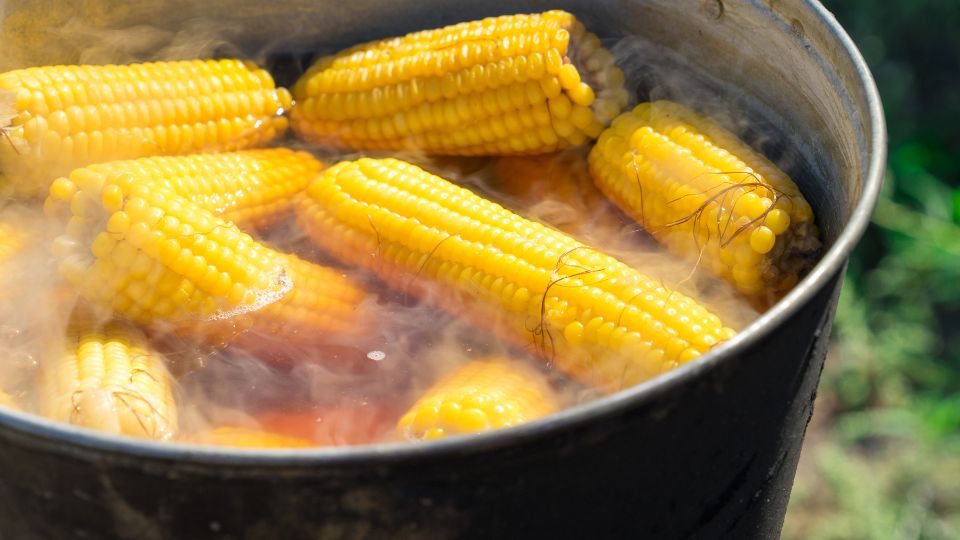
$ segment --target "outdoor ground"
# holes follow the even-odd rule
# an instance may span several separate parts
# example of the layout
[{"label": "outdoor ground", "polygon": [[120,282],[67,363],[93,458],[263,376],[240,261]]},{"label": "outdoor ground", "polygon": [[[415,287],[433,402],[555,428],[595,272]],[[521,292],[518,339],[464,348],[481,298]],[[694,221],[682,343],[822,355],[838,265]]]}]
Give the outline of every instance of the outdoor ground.
[{"label": "outdoor ground", "polygon": [[890,136],[890,157],[884,193],[871,227],[852,260],[838,311],[832,346],[803,453],[783,535],[787,539],[960,539],[960,188],[960,41],[952,30],[960,25],[960,0],[824,0],[857,43],[872,68],[884,101]]}]

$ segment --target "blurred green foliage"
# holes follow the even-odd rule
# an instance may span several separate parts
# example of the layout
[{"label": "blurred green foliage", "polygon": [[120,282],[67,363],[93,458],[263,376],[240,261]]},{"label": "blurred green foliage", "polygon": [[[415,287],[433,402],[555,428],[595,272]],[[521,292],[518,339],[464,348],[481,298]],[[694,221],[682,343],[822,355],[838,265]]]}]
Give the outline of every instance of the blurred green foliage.
[{"label": "blurred green foliage", "polygon": [[960,41],[942,29],[960,26],[960,0],[829,0],[824,2],[856,41],[872,69],[883,99],[890,136],[890,154],[885,187],[871,226],[851,260],[837,315],[833,345],[822,382],[815,420],[811,425],[784,531],[785,538],[842,539],[960,539],[960,191]]}]

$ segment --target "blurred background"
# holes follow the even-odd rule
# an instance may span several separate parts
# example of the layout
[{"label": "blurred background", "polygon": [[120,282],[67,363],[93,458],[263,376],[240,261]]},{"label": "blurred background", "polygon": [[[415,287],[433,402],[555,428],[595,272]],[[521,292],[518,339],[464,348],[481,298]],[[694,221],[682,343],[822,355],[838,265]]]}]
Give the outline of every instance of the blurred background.
[{"label": "blurred background", "polygon": [[873,71],[884,103],[890,139],[888,167],[884,191],[872,223],[851,261],[840,301],[832,345],[805,444],[783,534],[784,539],[960,539],[960,41],[950,29],[960,27],[960,0],[822,0],[853,37]]}]

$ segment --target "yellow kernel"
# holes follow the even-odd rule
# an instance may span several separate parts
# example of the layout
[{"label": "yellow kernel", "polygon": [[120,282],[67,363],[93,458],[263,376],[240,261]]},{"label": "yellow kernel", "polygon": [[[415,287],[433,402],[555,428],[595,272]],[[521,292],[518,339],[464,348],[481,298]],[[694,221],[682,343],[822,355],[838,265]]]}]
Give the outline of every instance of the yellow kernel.
[{"label": "yellow kernel", "polygon": [[571,123],[580,130],[587,130],[594,122],[594,117],[592,112],[588,107],[581,105],[576,105],[571,112],[570,119]]},{"label": "yellow kernel", "polygon": [[513,305],[512,307],[513,311],[526,312],[530,306],[531,297],[528,289],[519,287],[513,297]]},{"label": "yellow kernel", "polygon": [[761,254],[765,254],[771,251],[775,244],[776,236],[772,230],[765,226],[759,226],[750,234],[750,245],[753,250]]},{"label": "yellow kernel", "polygon": [[554,98],[551,98],[548,102],[549,109],[553,117],[564,119],[570,116],[572,109],[572,105],[570,99],[566,96],[562,94]]},{"label": "yellow kernel", "polygon": [[549,99],[561,95],[562,89],[560,82],[556,77],[547,77],[540,80],[540,86],[544,96]]},{"label": "yellow kernel", "polygon": [[442,422],[446,425],[457,425],[462,412],[460,404],[456,402],[448,401],[442,404],[439,410],[439,416]]},{"label": "yellow kernel", "polygon": [[107,231],[116,234],[121,234],[125,233],[129,230],[131,223],[129,216],[124,212],[120,211],[114,213],[109,219],[107,223]]},{"label": "yellow kernel", "polygon": [[574,321],[566,326],[564,330],[564,336],[569,344],[576,347],[582,343],[584,335],[584,326],[581,322]]},{"label": "yellow kernel", "polygon": [[116,239],[106,232],[98,234],[91,246],[91,251],[94,256],[100,258],[106,257],[110,253],[117,242]]},{"label": "yellow kernel", "polygon": [[63,201],[70,201],[76,192],[77,186],[67,178],[59,178],[53,182],[50,189],[51,196],[56,199]]},{"label": "yellow kernel", "polygon": [[738,265],[733,267],[732,274],[738,285],[753,285],[758,284],[760,277],[759,269],[755,266],[742,266]]},{"label": "yellow kernel", "polygon": [[568,89],[567,93],[572,101],[578,105],[585,106],[589,106],[593,104],[596,98],[594,90],[587,83],[580,83],[572,89]]},{"label": "yellow kernel", "polygon": [[443,428],[432,428],[425,433],[423,437],[424,440],[436,440],[444,438],[446,434]]},{"label": "yellow kernel", "polygon": [[575,66],[571,64],[565,64],[559,69],[558,76],[561,86],[568,91],[577,87],[581,82],[580,75]]},{"label": "yellow kernel", "polygon": [[475,408],[471,408],[460,411],[459,415],[459,420],[457,424],[461,431],[465,433],[477,432],[489,429],[489,422],[487,416],[482,410]]},{"label": "yellow kernel", "polygon": [[419,433],[424,433],[437,424],[439,415],[437,407],[425,406],[417,411],[416,415],[409,423],[414,432]]},{"label": "yellow kernel", "polygon": [[554,74],[558,74],[563,66],[561,55],[556,49],[551,48],[546,52],[545,65],[547,73]]},{"label": "yellow kernel", "polygon": [[778,236],[782,234],[789,228],[790,222],[790,218],[788,213],[779,209],[774,209],[769,212],[764,220],[764,224],[776,235]]}]

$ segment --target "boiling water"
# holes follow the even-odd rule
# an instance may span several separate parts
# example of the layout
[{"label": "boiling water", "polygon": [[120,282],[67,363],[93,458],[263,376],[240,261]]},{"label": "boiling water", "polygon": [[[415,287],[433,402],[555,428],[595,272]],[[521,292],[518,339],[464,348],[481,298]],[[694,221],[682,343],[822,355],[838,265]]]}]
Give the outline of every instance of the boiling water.
[{"label": "boiling water", "polygon": [[[360,444],[397,439],[396,420],[436,379],[475,358],[497,355],[528,363],[543,374],[566,407],[597,397],[598,392],[569,379],[536,356],[536,335],[526,347],[510,344],[426,302],[395,291],[359,269],[343,269],[369,288],[363,306],[377,315],[377,331],[368,338],[344,343],[335,352],[276,343],[292,361],[275,364],[254,352],[236,347],[218,348],[183,337],[151,333],[153,344],[164,354],[177,380],[176,392],[183,434],[223,425],[257,427],[303,437],[319,445]],[[696,298],[735,330],[739,330],[759,315],[727,285],[710,277],[693,263],[670,256],[627,217],[600,196],[586,172],[586,150],[572,150],[552,156],[528,158],[435,158],[413,154],[394,154],[495,201],[524,216],[558,228],[589,245],[613,255],[671,289]],[[38,365],[53,355],[64,354],[63,331],[78,299],[60,279],[48,246],[57,232],[43,216],[39,202],[6,201],[3,214],[17,213],[20,230],[30,237],[24,248],[0,265],[0,350],[6,351],[0,367],[0,384],[26,411],[37,411],[36,378]],[[802,162],[778,141],[785,140],[763,122],[737,120],[745,104],[674,59],[634,38],[610,44],[638,99],[674,98],[692,105],[716,117],[770,155],[789,172],[803,171]],[[96,63],[188,58],[238,52],[228,41],[210,31],[180,32],[139,27],[105,33],[69,26],[64,30],[91,44],[77,51],[78,60]],[[273,247],[325,265],[342,265],[312,245],[291,220],[262,233],[260,239]],[[252,58],[270,67],[280,83],[290,85],[309,63],[309,55],[277,55],[268,48]],[[328,163],[358,156],[333,153],[330,149],[306,147],[291,136],[276,144],[309,150]],[[196,23],[197,30],[217,27]]]}]

